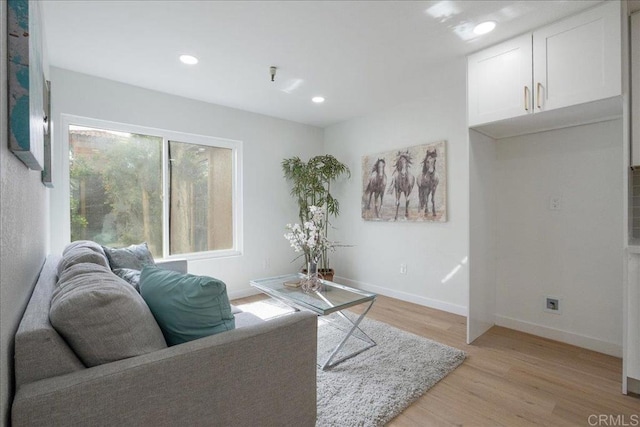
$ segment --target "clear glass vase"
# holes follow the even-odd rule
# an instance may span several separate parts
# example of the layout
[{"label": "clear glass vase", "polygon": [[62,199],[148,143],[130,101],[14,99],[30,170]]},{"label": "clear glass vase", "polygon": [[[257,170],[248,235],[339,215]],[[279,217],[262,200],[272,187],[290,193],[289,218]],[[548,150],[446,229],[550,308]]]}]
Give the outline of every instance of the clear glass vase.
[{"label": "clear glass vase", "polygon": [[318,272],[317,262],[310,261],[307,265],[306,275],[303,279],[301,283],[301,287],[304,292],[314,292],[320,290],[322,286],[322,279]]}]

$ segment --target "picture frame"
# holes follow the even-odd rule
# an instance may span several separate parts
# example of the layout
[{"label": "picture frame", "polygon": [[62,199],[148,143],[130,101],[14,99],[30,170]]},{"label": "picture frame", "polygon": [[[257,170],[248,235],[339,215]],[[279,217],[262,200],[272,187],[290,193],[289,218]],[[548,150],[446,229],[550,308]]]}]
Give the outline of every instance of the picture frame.
[{"label": "picture frame", "polygon": [[44,79],[42,53],[41,16],[39,2],[26,0],[7,0],[7,7],[8,56],[9,134],[9,149],[29,168],[35,170],[42,170],[44,166],[44,136],[45,130]]},{"label": "picture frame", "polygon": [[51,165],[52,148],[51,143],[51,122],[50,117],[51,107],[50,103],[51,95],[51,81],[45,80],[44,87],[45,91],[44,92],[45,99],[44,104],[45,108],[44,123],[44,137],[43,141],[44,155],[43,159],[44,163],[41,178],[43,185],[49,188],[53,188]]},{"label": "picture frame", "polygon": [[362,219],[369,221],[443,222],[447,222],[447,175],[446,140],[434,142],[365,156],[362,159]]}]

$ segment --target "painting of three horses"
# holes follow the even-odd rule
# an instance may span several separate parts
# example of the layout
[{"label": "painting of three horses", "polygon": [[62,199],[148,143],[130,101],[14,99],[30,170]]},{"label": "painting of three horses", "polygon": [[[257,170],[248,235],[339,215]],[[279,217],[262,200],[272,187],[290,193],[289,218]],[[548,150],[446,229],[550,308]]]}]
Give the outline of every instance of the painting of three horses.
[{"label": "painting of three horses", "polygon": [[415,146],[363,157],[362,162],[363,193],[362,202],[362,218],[366,220],[379,221],[414,221],[447,222],[446,141],[439,141],[433,143]]}]

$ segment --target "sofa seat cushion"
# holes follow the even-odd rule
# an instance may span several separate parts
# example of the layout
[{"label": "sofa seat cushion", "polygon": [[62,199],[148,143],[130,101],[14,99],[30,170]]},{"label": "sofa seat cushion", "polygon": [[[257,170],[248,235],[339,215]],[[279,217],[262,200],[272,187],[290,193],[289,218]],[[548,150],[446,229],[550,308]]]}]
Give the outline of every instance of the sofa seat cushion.
[{"label": "sofa seat cushion", "polygon": [[142,271],[140,281],[140,292],[161,328],[166,340],[169,345],[174,345],[222,332],[235,329],[235,322],[226,291],[226,285],[221,281],[210,277],[185,274],[163,269],[153,266],[146,266]]},{"label": "sofa seat cushion", "polygon": [[162,333],[149,309],[140,295],[127,283],[113,274],[108,267],[95,264],[81,263],[69,267],[61,276],[52,297],[49,315],[51,323],[58,333],[62,335],[85,365],[90,367],[126,358],[140,355],[166,348],[166,343]]}]

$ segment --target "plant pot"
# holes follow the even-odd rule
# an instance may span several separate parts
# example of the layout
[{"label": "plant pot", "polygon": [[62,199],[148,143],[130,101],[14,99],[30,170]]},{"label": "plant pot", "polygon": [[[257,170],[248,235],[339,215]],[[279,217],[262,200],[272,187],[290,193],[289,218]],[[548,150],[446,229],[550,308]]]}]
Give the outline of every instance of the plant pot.
[{"label": "plant pot", "polygon": [[334,275],[334,269],[330,268],[331,269],[318,269],[318,273],[322,276],[323,279],[329,281],[333,281]]}]

